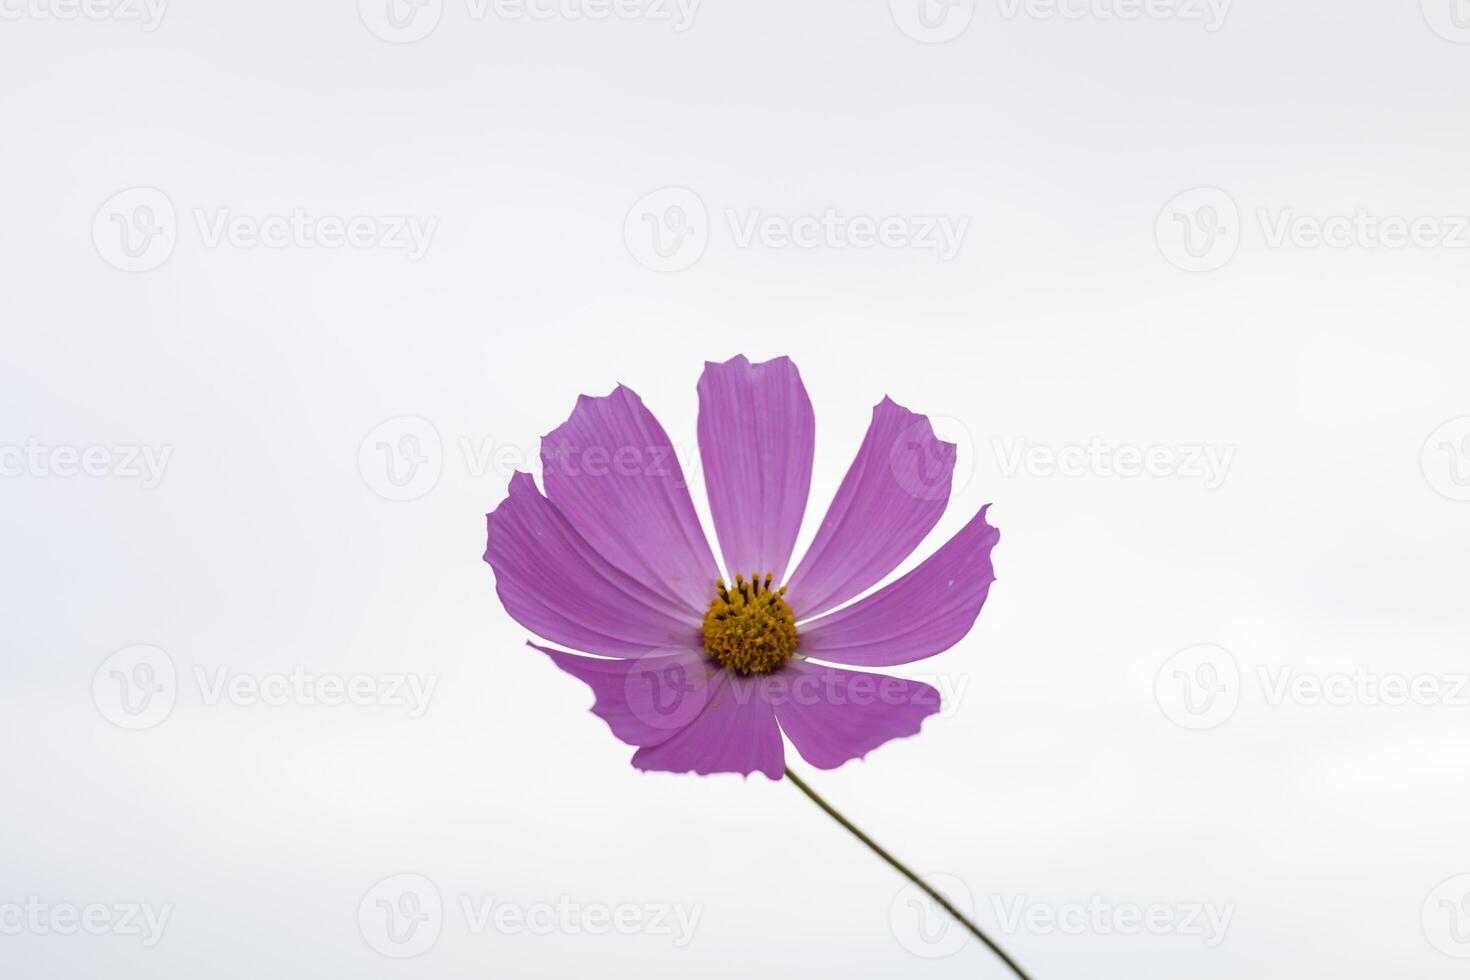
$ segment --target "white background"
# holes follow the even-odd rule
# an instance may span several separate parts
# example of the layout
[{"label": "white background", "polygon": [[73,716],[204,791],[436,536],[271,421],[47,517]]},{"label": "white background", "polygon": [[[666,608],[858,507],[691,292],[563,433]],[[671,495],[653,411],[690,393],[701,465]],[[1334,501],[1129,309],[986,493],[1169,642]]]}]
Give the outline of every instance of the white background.
[{"label": "white background", "polygon": [[[1215,21],[1204,4],[1071,5],[1069,17],[1009,0],[915,4],[704,0],[689,22],[465,4],[407,8],[396,35],[380,3],[170,3],[153,22],[143,7],[0,1],[0,330],[0,603],[0,974],[23,978],[1004,976],[985,949],[934,934],[894,875],[782,781],[638,773],[589,707],[588,690],[523,646],[482,562],[483,524],[515,465],[586,394],[629,383],[685,449],[694,445],[695,382],[705,358],[793,356],[811,392],[819,424],[812,508],[824,509],[882,395],[942,419],[965,474],[926,553],[992,500],[998,580],[975,630],[952,651],[901,672],[940,680],[954,696],[922,732],[831,773],[800,770],[881,843],[946,882],[1036,977],[1461,976],[1470,950],[1466,836],[1470,706],[1452,692],[1467,663],[1470,235],[1468,231],[1470,11],[1442,3],[1236,1]],[[428,709],[207,698],[198,676],[263,678],[299,667],[314,676],[417,674],[436,683]],[[752,213],[785,225],[830,210],[839,219],[964,220],[959,250],[740,240]],[[221,215],[256,224],[297,211],[316,219],[435,219],[427,250],[212,239]],[[473,928],[461,901],[699,909],[695,931]],[[1016,902],[1059,913],[1088,903],[1228,910],[1225,935],[1004,924]],[[1429,675],[1436,704],[1273,697],[1264,676]],[[443,903],[411,960],[374,930],[377,882],[422,875]],[[71,934],[5,913],[24,904],[168,907],[167,929],[153,946],[121,927]],[[115,670],[129,678],[140,643],[164,651],[177,691],[139,731],[120,727]],[[1179,466],[1131,477],[1090,461],[1066,475],[1036,461],[1096,441],[1105,448],[1168,446]],[[1426,223],[1421,243],[1390,248],[1355,225],[1335,247],[1312,243],[1310,226],[1357,213]],[[377,443],[424,432],[420,484],[395,488]],[[658,258],[647,230],[693,200],[673,259]],[[1214,667],[1223,709],[1192,713],[1180,685]],[[1215,482],[1182,465],[1190,446],[1231,453]],[[132,446],[170,454],[155,481],[125,464]],[[36,452],[101,447],[92,475]]]}]

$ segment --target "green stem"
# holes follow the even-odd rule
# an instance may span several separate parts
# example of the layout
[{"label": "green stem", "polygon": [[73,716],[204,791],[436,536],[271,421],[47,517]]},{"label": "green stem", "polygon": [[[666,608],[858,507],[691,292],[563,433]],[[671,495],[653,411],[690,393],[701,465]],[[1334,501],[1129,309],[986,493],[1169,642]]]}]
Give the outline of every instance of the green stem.
[{"label": "green stem", "polygon": [[1013,973],[1022,980],[1030,980],[1017,964],[971,920],[961,913],[941,894],[922,880],[912,871],[881,847],[822,798],[787,767],[784,775],[819,807],[887,863],[918,887],[983,943],[1010,968]]}]

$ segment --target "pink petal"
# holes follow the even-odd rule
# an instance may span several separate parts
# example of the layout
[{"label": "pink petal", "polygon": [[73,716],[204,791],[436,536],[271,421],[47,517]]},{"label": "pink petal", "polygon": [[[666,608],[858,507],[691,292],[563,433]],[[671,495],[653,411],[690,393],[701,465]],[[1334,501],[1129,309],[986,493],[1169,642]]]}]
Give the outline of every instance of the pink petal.
[{"label": "pink petal", "polygon": [[584,540],[551,502],[540,494],[531,475],[518,472],[511,479],[507,498],[487,518],[487,543],[484,557],[494,570],[497,592],[506,610],[526,629],[557,644],[604,655],[631,656],[651,650],[700,649],[699,620],[685,609],[613,567]]},{"label": "pink petal", "polygon": [[702,616],[713,594],[719,570],[694,510],[681,467],[664,430],[634,392],[620,384],[610,395],[598,398],[582,395],[569,419],[542,439],[541,452],[547,496],[591,545],[612,564]]},{"label": "pink petal", "polygon": [[919,732],[923,719],[940,710],[939,692],[928,684],[890,676],[849,671],[794,659],[778,672],[762,678],[781,728],[807,763],[822,769],[832,769],[851,759],[860,758],[891,739],[912,735]]},{"label": "pink petal", "polygon": [[707,658],[697,651],[678,651],[631,659],[602,659],[579,656],[533,644],[529,644],[548,655],[558,667],[585,682],[595,694],[592,712],[607,722],[615,736],[626,743],[639,746],[652,745],[666,740],[688,726],[702,712],[712,687],[714,673],[706,668]]},{"label": "pink petal", "polygon": [[856,666],[890,666],[915,661],[944,651],[964,637],[977,617],[995,578],[990,554],[1000,535],[986,520],[987,505],[959,532],[916,568],[881,590],[841,610],[799,627],[799,650],[804,656]]},{"label": "pink petal", "polygon": [[761,678],[740,676],[721,670],[709,683],[718,685],[706,708],[688,727],[656,745],[642,747],[635,754],[631,763],[638,769],[705,774],[717,772],[737,772],[745,775],[758,770],[773,780],[782,778],[784,771],[784,747],[772,707],[763,696]]},{"label": "pink petal", "polygon": [[868,432],[810,547],[790,579],[787,598],[799,619],[814,616],[837,606],[877,583],[908,556],[938,521],[946,506],[955,459],[955,445],[937,439],[927,418],[903,408],[886,397],[875,407]]},{"label": "pink petal", "polygon": [[779,583],[784,577],[806,506],[812,470],[815,423],[812,406],[795,365],[786,356],[754,365],[742,355],[720,364],[707,362],[698,386],[699,400],[698,439],[716,532],[729,574],[759,575],[770,571]]}]

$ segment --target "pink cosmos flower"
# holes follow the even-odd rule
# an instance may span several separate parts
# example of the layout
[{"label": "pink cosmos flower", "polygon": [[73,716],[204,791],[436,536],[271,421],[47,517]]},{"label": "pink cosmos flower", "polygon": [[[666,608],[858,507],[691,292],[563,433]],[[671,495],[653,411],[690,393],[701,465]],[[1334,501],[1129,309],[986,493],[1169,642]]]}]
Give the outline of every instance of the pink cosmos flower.
[{"label": "pink cosmos flower", "polygon": [[885,399],[875,407],[865,438],[802,560],[787,574],[808,497],[815,432],[814,412],[795,365],[786,357],[754,364],[739,355],[723,364],[707,363],[699,384],[698,444],[725,575],[699,523],[677,458],[664,430],[635,393],[621,385],[604,398],[581,396],[570,418],[542,439],[544,495],[527,472],[513,475],[506,499],[489,515],[486,552],[504,608],[525,628],[550,643],[592,656],[531,644],[593,689],[595,712],[620,740],[637,747],[631,763],[642,770],[761,773],[778,780],[785,770],[782,733],[811,765],[828,770],[894,739],[914,734],[940,705],[938,691],[925,683],[857,670],[910,663],[947,650],[970,631],[994,578],[990,554],[1000,534],[986,522],[985,509],[911,572],[866,595],[914,551],[946,509],[956,447],[936,438],[928,419]]}]

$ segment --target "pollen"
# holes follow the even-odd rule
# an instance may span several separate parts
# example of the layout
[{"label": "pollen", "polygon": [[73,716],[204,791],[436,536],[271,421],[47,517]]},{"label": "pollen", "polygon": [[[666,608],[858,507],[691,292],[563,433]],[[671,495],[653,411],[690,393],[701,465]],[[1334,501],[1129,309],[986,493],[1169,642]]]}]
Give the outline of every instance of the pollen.
[{"label": "pollen", "polygon": [[794,654],[797,644],[796,619],[784,598],[785,586],[772,590],[772,574],[768,573],[762,578],[753,574],[748,582],[743,575],[737,575],[734,588],[729,588],[723,580],[717,581],[717,592],[704,617],[702,631],[705,652],[721,665],[741,675],[766,674],[779,667]]}]

